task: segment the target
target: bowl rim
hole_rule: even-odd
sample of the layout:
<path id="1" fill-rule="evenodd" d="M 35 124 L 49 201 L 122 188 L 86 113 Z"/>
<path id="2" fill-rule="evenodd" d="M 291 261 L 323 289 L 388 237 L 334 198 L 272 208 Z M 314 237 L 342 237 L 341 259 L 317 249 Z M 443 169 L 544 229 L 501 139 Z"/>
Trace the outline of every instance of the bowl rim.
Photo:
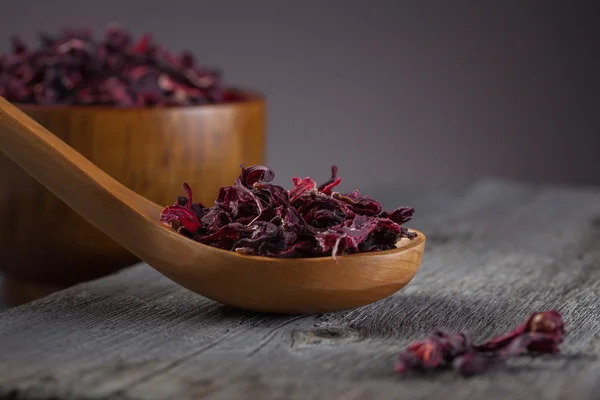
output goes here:
<path id="1" fill-rule="evenodd" d="M 68 111 L 72 112 L 77 111 L 97 111 L 123 113 L 132 112 L 172 112 L 203 109 L 215 109 L 254 104 L 260 104 L 265 102 L 265 96 L 262 92 L 252 89 L 236 86 L 228 86 L 224 89 L 228 92 L 240 95 L 241 99 L 227 102 L 179 106 L 143 107 L 122 107 L 99 105 L 101 106 L 89 105 L 42 105 L 31 103 L 12 103 L 17 107 L 23 111 L 45 112 L 60 111 Z"/>

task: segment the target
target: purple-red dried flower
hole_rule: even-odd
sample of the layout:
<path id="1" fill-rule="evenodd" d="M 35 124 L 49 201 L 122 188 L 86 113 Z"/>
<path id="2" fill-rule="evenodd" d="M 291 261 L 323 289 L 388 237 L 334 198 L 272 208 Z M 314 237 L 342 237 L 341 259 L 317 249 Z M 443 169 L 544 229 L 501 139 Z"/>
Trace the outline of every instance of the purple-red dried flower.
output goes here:
<path id="1" fill-rule="evenodd" d="M 210 209 L 192 201 L 191 189 L 185 184 L 187 198 L 178 198 L 175 204 L 164 209 L 160 217 L 164 224 L 201 243 L 244 254 L 277 257 L 302 257 L 333 256 L 363 252 L 393 249 L 401 237 L 412 239 L 417 235 L 400 225 L 410 220 L 414 212 L 413 208 L 403 207 L 388 213 L 381 213 L 381 204 L 368 196 L 361 196 L 357 190 L 347 195 L 332 191 L 342 181 L 337 175 L 337 167 L 332 167 L 332 178 L 319 187 L 311 178 L 293 178 L 294 186 L 289 190 L 270 183 L 274 178 L 273 172 L 265 166 L 254 166 L 249 168 L 242 167 L 241 173 L 234 186 L 222 187 L 214 205 Z"/>
<path id="2" fill-rule="evenodd" d="M 439 329 L 430 336 L 422 341 L 418 341 L 408 346 L 406 350 L 401 354 L 395 366 L 396 372 L 401 373 L 410 370 L 418 370 L 423 371 L 435 369 L 449 365 L 457 356 L 467 353 L 472 346 L 470 338 L 464 334 L 447 332 Z"/>
<path id="3" fill-rule="evenodd" d="M 494 338 L 480 345 L 473 345 L 470 338 L 464 333 L 455 334 L 442 331 L 437 331 L 426 339 L 409 345 L 399 356 L 394 370 L 398 373 L 404 373 L 410 370 L 415 371 L 425 371 L 444 368 L 452 368 L 463 375 L 469 376 L 481 373 L 513 357 L 528 353 L 532 355 L 557 353 L 565 335 L 564 323 L 560 314 L 556 310 L 551 311 L 538 312 L 531 315 L 526 322 L 508 333 Z"/>
<path id="4" fill-rule="evenodd" d="M 481 350 L 492 351 L 504 347 L 517 337 L 529 334 L 536 334 L 537 339 L 530 344 L 527 350 L 534 351 L 539 348 L 541 353 L 554 352 L 558 352 L 558 345 L 562 342 L 565 332 L 564 324 L 561 315 L 555 310 L 533 313 L 524 324 L 518 326 L 518 327 L 504 335 L 492 339 L 477 348 Z M 545 336 L 548 340 L 542 340 Z"/>
<path id="5" fill-rule="evenodd" d="M 224 88 L 219 71 L 198 66 L 189 51 L 175 56 L 155 43 L 150 34 L 144 34 L 135 42 L 130 33 L 114 24 L 110 24 L 105 30 L 103 40 L 95 41 L 90 29 L 65 29 L 56 38 L 46 34 L 40 34 L 41 46 L 34 50 L 17 37 L 11 38 L 12 50 L 10 54 L 0 55 L 0 95 L 13 102 L 25 104 L 68 105 L 102 105 L 122 107 L 177 106 L 224 102 L 237 99 L 235 95 Z"/>

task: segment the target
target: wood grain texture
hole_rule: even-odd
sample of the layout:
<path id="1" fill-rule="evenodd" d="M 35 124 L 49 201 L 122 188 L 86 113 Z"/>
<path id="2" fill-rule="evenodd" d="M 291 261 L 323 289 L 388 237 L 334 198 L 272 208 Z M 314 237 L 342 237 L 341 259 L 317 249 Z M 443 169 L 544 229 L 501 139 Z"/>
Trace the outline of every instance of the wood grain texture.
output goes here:
<path id="1" fill-rule="evenodd" d="M 174 203 L 176 196 L 183 195 L 182 185 L 184 181 L 190 184 L 198 201 L 210 204 L 214 201 L 220 186 L 232 184 L 239 174 L 239 163 L 249 165 L 262 163 L 264 156 L 266 121 L 264 101 L 257 95 L 248 93 L 246 101 L 229 104 L 163 109 L 120 109 L 89 107 L 78 108 L 21 106 L 27 113 L 112 177 L 143 196 L 163 206 Z M 137 258 L 86 221 L 4 155 L 0 153 L 0 270 L 17 283 L 36 284 L 51 290 L 104 275 L 136 262 Z M 22 287 L 15 292 L 26 293 L 26 288 Z"/>
<path id="2" fill-rule="evenodd" d="M 177 286 L 145 266 L 136 267 L 107 278 L 83 284 L 0 314 L 0 395 L 14 399 L 228 399 L 232 398 L 289 399 L 507 399 L 512 398 L 597 400 L 600 387 L 600 190 L 553 187 L 532 187 L 503 182 L 482 182 L 463 191 L 426 190 L 419 196 L 410 196 L 417 211 L 414 225 L 428 234 L 428 248 L 417 276 L 404 290 L 379 303 L 349 311 L 322 315 L 283 317 L 238 311 L 197 296 Z M 396 355 L 406 344 L 441 326 L 472 332 L 476 339 L 483 339 L 517 325 L 531 312 L 555 307 L 564 314 L 568 330 L 562 356 L 533 359 L 524 357 L 485 375 L 466 380 L 448 372 L 430 377 L 396 377 L 391 370 Z M 427 215 L 419 215 L 419 204 L 433 205 L 432 196 L 447 199 L 438 207 L 429 206 Z M 404 203 L 401 190 L 397 197 Z"/>

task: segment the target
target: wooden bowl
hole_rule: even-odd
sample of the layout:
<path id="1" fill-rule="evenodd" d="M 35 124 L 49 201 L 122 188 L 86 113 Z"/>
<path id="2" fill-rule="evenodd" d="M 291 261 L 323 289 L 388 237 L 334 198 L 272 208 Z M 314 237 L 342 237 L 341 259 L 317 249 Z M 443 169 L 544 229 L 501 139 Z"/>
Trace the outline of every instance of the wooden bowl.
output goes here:
<path id="1" fill-rule="evenodd" d="M 239 101 L 224 104 L 166 108 L 122 109 L 106 107 L 54 107 L 22 105 L 21 109 L 114 178 L 138 193 L 161 205 L 171 205 L 179 195 L 184 195 L 182 184 L 186 181 L 193 188 L 195 200 L 211 206 L 220 187 L 234 183 L 240 171 L 239 165 L 262 164 L 264 159 L 266 120 L 265 102 L 259 94 L 237 90 Z M 134 264 L 138 259 L 87 222 L 5 156 L 0 153 L 0 270 L 4 275 L 4 301 L 13 305 L 28 301 L 61 288 L 100 277 Z"/>

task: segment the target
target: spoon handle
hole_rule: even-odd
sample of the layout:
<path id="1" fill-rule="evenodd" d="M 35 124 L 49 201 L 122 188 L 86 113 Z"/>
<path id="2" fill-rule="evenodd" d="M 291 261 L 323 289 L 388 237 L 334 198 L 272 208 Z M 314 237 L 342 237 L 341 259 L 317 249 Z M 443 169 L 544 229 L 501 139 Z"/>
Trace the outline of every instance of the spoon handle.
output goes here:
<path id="1" fill-rule="evenodd" d="M 54 194 L 89 222 L 118 242 L 131 250 L 136 247 L 136 238 L 141 224 L 148 224 L 149 220 L 157 220 L 160 207 L 127 188 L 101 170 L 90 161 L 5 99 L 0 96 L 0 150 Z"/>

